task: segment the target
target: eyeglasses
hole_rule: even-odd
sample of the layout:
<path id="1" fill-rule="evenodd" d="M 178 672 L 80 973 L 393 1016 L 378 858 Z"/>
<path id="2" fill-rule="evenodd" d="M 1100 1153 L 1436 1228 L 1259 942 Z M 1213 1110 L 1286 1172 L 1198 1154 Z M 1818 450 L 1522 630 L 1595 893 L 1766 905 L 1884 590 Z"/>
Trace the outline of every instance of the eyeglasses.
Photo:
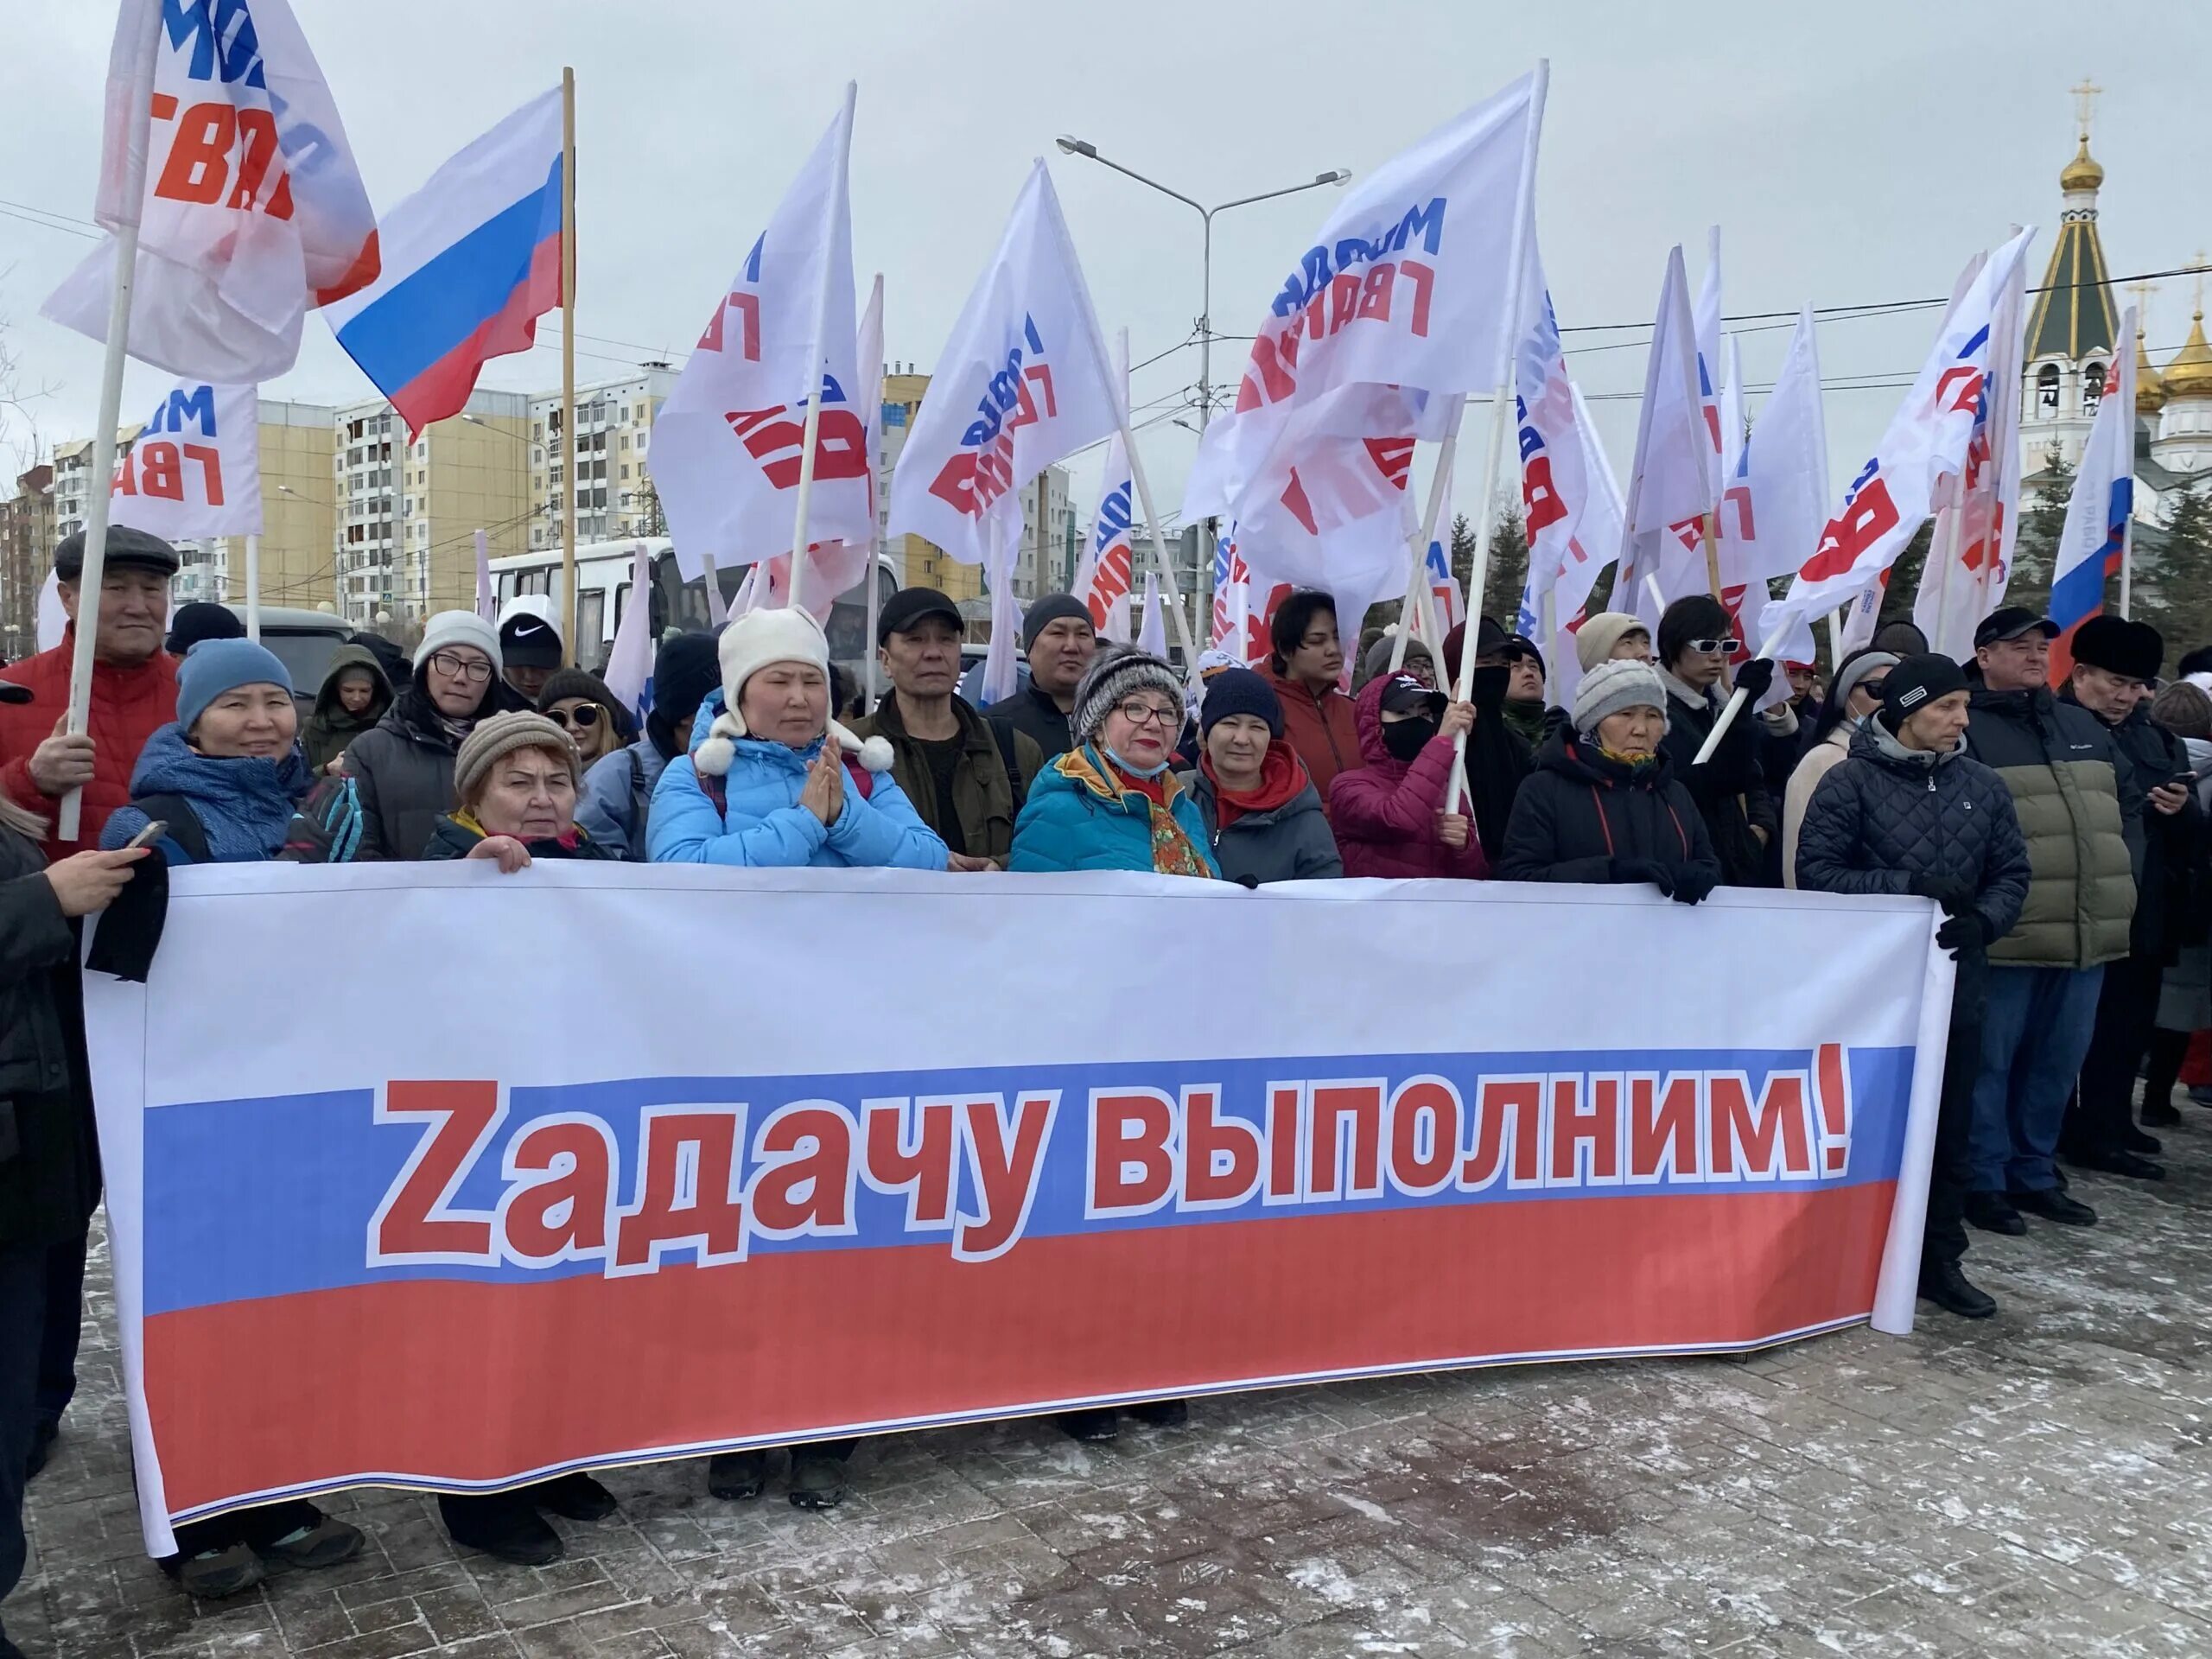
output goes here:
<path id="1" fill-rule="evenodd" d="M 1686 642 L 1688 651 L 1701 653 L 1721 652 L 1731 655 L 1736 654 L 1744 649 L 1743 642 L 1739 639 L 1725 638 L 1721 639 L 1694 639 Z"/>
<path id="2" fill-rule="evenodd" d="M 468 683 L 481 684 L 491 677 L 492 667 L 488 662 L 475 657 L 464 658 L 450 652 L 440 651 L 432 655 L 429 663 L 443 675 Z"/>
<path id="3" fill-rule="evenodd" d="M 557 708 L 547 711 L 549 718 L 565 726 L 572 725 L 579 730 L 589 730 L 599 723 L 604 711 L 595 703 L 582 703 L 572 709 L 564 710 Z"/>
<path id="4" fill-rule="evenodd" d="M 1165 729 L 1172 730 L 1179 727 L 1185 713 L 1180 709 L 1166 709 L 1138 702 L 1126 702 L 1116 705 L 1116 713 L 1133 725 L 1140 727 L 1155 724 Z"/>

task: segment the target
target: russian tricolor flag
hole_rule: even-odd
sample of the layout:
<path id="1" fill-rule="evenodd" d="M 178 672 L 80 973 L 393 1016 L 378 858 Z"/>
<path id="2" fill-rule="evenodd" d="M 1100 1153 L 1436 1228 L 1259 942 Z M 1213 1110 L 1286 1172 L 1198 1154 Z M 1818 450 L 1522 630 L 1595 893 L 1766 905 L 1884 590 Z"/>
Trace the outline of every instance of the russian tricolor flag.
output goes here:
<path id="1" fill-rule="evenodd" d="M 2133 360 L 2120 351 L 2114 359 L 2084 448 L 2054 561 L 2048 614 L 2061 631 L 2050 652 L 2050 683 L 2063 686 L 2073 666 L 2071 642 L 2081 624 L 2102 612 L 2108 578 L 2120 573 L 2125 555 L 2126 530 L 2132 512 L 2134 412 Z M 2126 321 L 2120 339 L 2132 337 L 2133 321 Z"/>
<path id="2" fill-rule="evenodd" d="M 341 345 L 405 419 L 411 437 L 432 422 L 461 413 L 486 360 L 531 348 L 537 318 L 561 303 L 563 124 L 562 92 L 556 88 L 519 109 L 450 159 L 381 222 L 382 273 L 371 287 L 322 308 Z"/>

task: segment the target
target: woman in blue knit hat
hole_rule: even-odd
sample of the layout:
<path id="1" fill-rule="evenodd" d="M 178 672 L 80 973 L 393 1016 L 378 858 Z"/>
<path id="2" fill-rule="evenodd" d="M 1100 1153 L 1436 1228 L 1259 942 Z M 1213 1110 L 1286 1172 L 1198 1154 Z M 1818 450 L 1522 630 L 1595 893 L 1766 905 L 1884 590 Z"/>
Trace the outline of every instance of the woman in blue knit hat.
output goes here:
<path id="1" fill-rule="evenodd" d="M 297 715 L 288 671 L 274 654 L 257 643 L 240 638 L 205 639 L 192 647 L 178 670 L 177 719 L 156 731 L 143 750 L 131 779 L 132 800 L 109 817 L 100 837 L 104 849 L 123 848 L 151 824 L 165 825 L 152 842 L 165 866 L 257 861 L 272 858 L 283 845 L 293 810 L 313 781 L 296 740 Z M 264 1576 L 266 1560 L 305 1569 L 334 1567 L 359 1555 L 365 1541 L 359 1530 L 301 1499 L 232 1513 L 176 1528 L 177 1554 L 161 1564 L 194 1598 L 217 1599 L 248 1590 Z M 119 955 L 149 961 L 166 906 L 166 876 L 149 859 L 101 921 L 92 965 L 108 965 Z"/>
<path id="2" fill-rule="evenodd" d="M 1210 679 L 1198 718 L 1202 740 L 1196 768 L 1180 775 L 1198 807 L 1210 845 L 1224 877 L 1252 887 L 1272 881 L 1339 877 L 1343 873 L 1341 857 L 1318 793 L 1301 760 L 1283 737 L 1282 705 L 1264 677 L 1243 666 L 1228 666 Z"/>

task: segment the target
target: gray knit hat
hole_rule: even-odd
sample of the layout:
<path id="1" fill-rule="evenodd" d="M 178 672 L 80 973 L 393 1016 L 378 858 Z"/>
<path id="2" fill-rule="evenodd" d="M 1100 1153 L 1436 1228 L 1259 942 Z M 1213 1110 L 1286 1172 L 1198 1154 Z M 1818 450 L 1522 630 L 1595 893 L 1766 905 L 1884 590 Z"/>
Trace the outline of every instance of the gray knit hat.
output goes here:
<path id="1" fill-rule="evenodd" d="M 1134 647 L 1102 646 L 1077 689 L 1070 720 L 1071 735 L 1078 745 L 1092 741 L 1113 708 L 1131 691 L 1153 688 L 1181 704 L 1184 684 L 1168 662 Z"/>
<path id="2" fill-rule="evenodd" d="M 505 755 L 524 749 L 543 749 L 563 757 L 581 789 L 581 766 L 574 743 L 562 726 L 541 714 L 518 711 L 496 714 L 478 721 L 459 747 L 454 764 L 454 786 L 457 801 L 467 803 L 492 766 Z"/>
<path id="3" fill-rule="evenodd" d="M 1571 718 L 1576 733 L 1593 738 L 1600 722 L 1610 715 L 1637 706 L 1652 707 L 1665 715 L 1668 700 L 1665 688 L 1657 671 L 1646 664 L 1629 659 L 1606 659 L 1586 672 L 1578 686 Z"/>

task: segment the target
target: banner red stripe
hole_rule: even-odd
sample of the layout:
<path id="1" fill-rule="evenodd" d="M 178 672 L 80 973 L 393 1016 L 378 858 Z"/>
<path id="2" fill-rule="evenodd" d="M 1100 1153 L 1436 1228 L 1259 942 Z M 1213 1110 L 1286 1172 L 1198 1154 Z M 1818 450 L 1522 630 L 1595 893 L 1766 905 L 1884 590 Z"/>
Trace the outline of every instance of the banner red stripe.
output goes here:
<path id="1" fill-rule="evenodd" d="M 149 1318 L 143 1329 L 146 1389 L 172 1511 L 377 1471 L 481 1482 L 574 1459 L 619 1462 L 671 1446 L 956 1414 L 987 1415 L 1071 1398 L 1192 1392 L 1208 1384 L 1537 1353 L 1738 1344 L 1866 1315 L 1871 1310 L 1894 1186 L 1885 1182 L 1806 1192 L 1642 1196 L 1383 1211 L 1030 1239 L 990 1263 L 957 1262 L 939 1246 L 784 1254 L 703 1272 L 689 1267 L 611 1281 L 593 1274 L 519 1287 L 429 1279 L 227 1304 Z"/>

